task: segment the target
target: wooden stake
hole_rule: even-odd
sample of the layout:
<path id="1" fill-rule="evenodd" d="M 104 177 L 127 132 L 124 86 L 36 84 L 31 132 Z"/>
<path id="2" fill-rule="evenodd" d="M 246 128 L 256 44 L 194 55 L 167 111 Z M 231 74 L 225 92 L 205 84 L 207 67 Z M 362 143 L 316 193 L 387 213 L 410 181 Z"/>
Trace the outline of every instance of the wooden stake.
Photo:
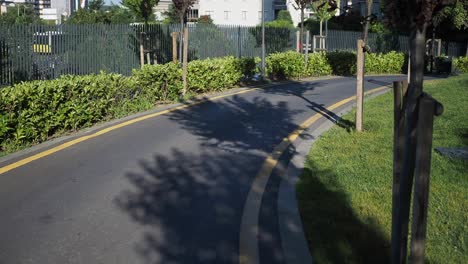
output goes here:
<path id="1" fill-rule="evenodd" d="M 300 35 L 300 31 L 297 31 L 296 34 L 296 50 L 297 52 L 301 52 L 300 49 L 300 39 L 301 39 Z"/>
<path id="2" fill-rule="evenodd" d="M 365 60 L 363 47 L 364 43 L 362 39 L 358 39 L 357 42 L 357 79 L 356 102 L 357 107 L 356 112 L 356 130 L 359 132 L 363 131 L 362 130 L 363 116 L 363 101 L 364 91 L 363 93 L 364 87 L 364 58 Z"/>
<path id="3" fill-rule="evenodd" d="M 144 65 L 144 49 L 143 42 L 144 38 L 143 37 L 143 33 L 140 33 L 140 63 L 142 68 Z"/>
<path id="4" fill-rule="evenodd" d="M 310 38 L 310 31 L 306 31 L 306 42 L 305 57 L 305 63 L 307 67 L 308 61 L 309 48 Z"/>
<path id="5" fill-rule="evenodd" d="M 392 198 L 392 252 L 399 249 L 399 242 L 397 239 L 397 230 L 396 226 L 398 222 L 399 207 L 398 205 L 399 199 L 400 179 L 402 170 L 405 139 L 405 112 L 408 87 L 408 83 L 405 81 L 398 81 L 393 83 L 394 93 L 394 129 L 393 162 L 393 175 Z M 396 263 L 394 260 L 392 263 Z"/>
<path id="6" fill-rule="evenodd" d="M 184 97 L 185 96 L 187 91 L 187 73 L 188 55 L 188 28 L 186 27 L 184 27 L 184 32 L 183 43 L 184 41 L 183 50 L 183 89 L 182 93 Z"/>
<path id="7" fill-rule="evenodd" d="M 177 53 L 177 39 L 178 33 L 176 32 L 172 32 L 172 51 L 173 63 L 177 63 L 178 54 Z"/>
<path id="8" fill-rule="evenodd" d="M 411 241 L 410 263 L 419 264 L 424 264 L 426 235 L 428 206 L 430 173 L 432 148 L 433 122 L 434 114 L 441 114 L 443 110 L 442 105 L 426 94 L 419 99 L 419 109 L 417 133 L 417 139 L 415 167 L 413 210 Z M 439 113 L 435 112 L 437 108 L 441 109 Z"/>

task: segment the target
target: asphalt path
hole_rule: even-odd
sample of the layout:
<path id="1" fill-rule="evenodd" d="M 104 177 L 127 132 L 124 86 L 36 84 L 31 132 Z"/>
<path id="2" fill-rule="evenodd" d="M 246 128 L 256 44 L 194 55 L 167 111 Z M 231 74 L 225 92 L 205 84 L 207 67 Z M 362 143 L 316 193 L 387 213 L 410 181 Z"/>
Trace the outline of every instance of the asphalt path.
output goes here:
<path id="1" fill-rule="evenodd" d="M 319 112 L 327 119 L 337 119 L 333 113 L 324 111 L 325 107 L 355 94 L 355 78 L 341 78 L 295 82 L 226 97 L 215 101 L 209 101 L 120 128 L 82 142 L 9 171 L 0 175 L 0 263 L 235 263 L 239 263 L 239 235 L 244 205 L 252 183 L 265 159 L 282 140 L 307 118 Z M 273 176 L 269 181 L 263 198 L 259 217 L 260 229 L 260 259 L 262 263 L 284 263 L 279 234 L 275 204 L 280 177 Z M 378 77 L 366 77 L 365 90 L 391 84 L 392 80 L 402 80 L 402 76 Z M 25 156 L 0 163 L 0 168 Z M 291 153 L 286 153 L 281 159 L 286 163 Z"/>

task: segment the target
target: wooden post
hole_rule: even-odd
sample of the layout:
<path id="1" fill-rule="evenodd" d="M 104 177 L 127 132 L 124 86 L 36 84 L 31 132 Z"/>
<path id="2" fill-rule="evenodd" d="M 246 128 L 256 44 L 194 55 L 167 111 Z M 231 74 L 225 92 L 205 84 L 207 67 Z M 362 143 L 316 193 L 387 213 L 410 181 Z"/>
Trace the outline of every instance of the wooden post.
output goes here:
<path id="1" fill-rule="evenodd" d="M 306 31 L 306 43 L 305 58 L 305 64 L 307 67 L 308 61 L 309 50 L 310 40 L 310 31 Z"/>
<path id="2" fill-rule="evenodd" d="M 142 68 L 144 65 L 144 48 L 143 43 L 144 39 L 143 36 L 143 32 L 141 32 L 140 35 L 140 63 Z"/>
<path id="3" fill-rule="evenodd" d="M 362 39 L 358 39 L 357 42 L 357 79 L 356 102 L 357 106 L 356 113 L 356 130 L 359 132 L 363 131 L 362 130 L 363 116 L 363 101 L 364 91 L 363 93 L 364 87 L 364 61 L 365 57 L 363 48 L 364 43 Z"/>
<path id="4" fill-rule="evenodd" d="M 183 45 L 184 43 L 183 48 L 183 89 L 182 93 L 184 97 L 185 96 L 187 91 L 187 73 L 188 55 L 188 28 L 184 26 Z"/>
<path id="5" fill-rule="evenodd" d="M 176 32 L 172 32 L 172 51 L 173 63 L 177 63 L 178 54 L 177 53 L 177 39 L 178 33 Z"/>
<path id="6" fill-rule="evenodd" d="M 432 148 L 433 124 L 434 115 L 440 115 L 443 111 L 443 106 L 427 94 L 424 94 L 419 100 L 419 110 L 417 132 L 417 140 L 415 166 L 413 210 L 411 244 L 410 263 L 417 264 L 424 264 L 426 234 L 427 222 L 427 216 L 429 192 L 430 172 Z"/>
<path id="7" fill-rule="evenodd" d="M 405 116 L 406 102 L 408 87 L 408 83 L 405 81 L 398 81 L 393 83 L 394 93 L 394 131 L 393 154 L 393 175 L 392 198 L 392 237 L 391 241 L 392 251 L 399 250 L 399 244 L 396 226 L 398 222 L 399 208 L 398 206 L 399 198 L 400 178 L 402 170 L 405 139 Z M 398 263 L 394 259 L 391 263 Z"/>
<path id="8" fill-rule="evenodd" d="M 441 50 L 442 46 L 441 43 L 442 45 L 441 39 L 437 39 L 438 44 L 437 49 L 437 56 L 441 56 Z"/>
<path id="9" fill-rule="evenodd" d="M 408 60 L 408 65 L 407 76 L 407 80 L 408 84 L 410 83 L 411 63 L 411 54 L 409 51 Z"/>
<path id="10" fill-rule="evenodd" d="M 300 31 L 297 31 L 296 34 L 296 50 L 297 52 L 301 52 L 300 49 L 300 45 L 301 47 L 300 43 L 301 39 L 300 35 Z"/>
<path id="11" fill-rule="evenodd" d="M 313 38 L 313 53 L 317 52 L 316 51 L 316 35 L 314 35 Z"/>

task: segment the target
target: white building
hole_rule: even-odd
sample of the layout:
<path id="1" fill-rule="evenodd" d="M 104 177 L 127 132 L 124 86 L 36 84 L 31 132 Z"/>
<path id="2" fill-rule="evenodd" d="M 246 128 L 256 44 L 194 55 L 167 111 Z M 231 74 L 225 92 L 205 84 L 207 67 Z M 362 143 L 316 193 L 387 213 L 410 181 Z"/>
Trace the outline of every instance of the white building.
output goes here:
<path id="1" fill-rule="evenodd" d="M 188 17 L 188 21 L 193 21 L 204 15 L 209 15 L 215 24 L 224 25 L 231 25 L 254 26 L 259 24 L 261 20 L 261 8 L 262 0 L 199 0 L 192 8 L 189 12 Z M 270 21 L 274 19 L 278 11 L 282 9 L 286 9 L 286 0 L 265 0 L 265 20 Z M 164 20 L 164 14 L 172 3 L 172 0 L 160 0 L 158 4 L 154 9 L 157 20 Z"/>
<path id="2" fill-rule="evenodd" d="M 59 14 L 57 13 L 57 9 L 53 8 L 44 8 L 43 10 L 42 8 L 42 13 L 40 16 L 41 19 L 49 21 L 53 21 L 55 24 L 59 24 Z"/>
<path id="3" fill-rule="evenodd" d="M 200 0 L 199 7 L 200 5 L 199 14 L 202 15 L 209 15 L 215 24 L 234 25 L 253 26 L 257 25 L 261 22 L 262 16 L 261 8 L 262 4 L 262 0 Z M 273 4 L 274 0 L 265 0 L 265 20 L 268 21 L 274 20 L 275 13 Z"/>

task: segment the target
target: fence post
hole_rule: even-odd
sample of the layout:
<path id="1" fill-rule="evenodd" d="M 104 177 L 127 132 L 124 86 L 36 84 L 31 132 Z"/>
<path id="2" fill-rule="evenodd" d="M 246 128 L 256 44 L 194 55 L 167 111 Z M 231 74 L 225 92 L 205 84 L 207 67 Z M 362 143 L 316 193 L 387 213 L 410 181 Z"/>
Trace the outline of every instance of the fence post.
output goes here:
<path id="1" fill-rule="evenodd" d="M 398 222 L 399 208 L 398 204 L 399 198 L 400 179 L 403 163 L 404 143 L 405 135 L 404 137 L 405 129 L 405 114 L 408 85 L 407 81 L 398 81 L 393 83 L 394 93 L 394 130 L 393 153 L 393 174 L 392 197 L 392 235 L 391 242 L 392 252 L 399 249 L 399 242 L 397 239 L 397 231 L 396 226 Z M 394 259 L 391 263 L 398 263 Z"/>
<path id="2" fill-rule="evenodd" d="M 433 125 L 434 115 L 441 115 L 443 111 L 443 106 L 427 94 L 423 94 L 419 100 L 419 110 L 417 132 L 417 140 L 415 166 L 413 210 L 411 242 L 410 263 L 419 264 L 424 264 L 427 219 L 430 174 L 432 147 Z"/>
<path id="3" fill-rule="evenodd" d="M 238 35 L 237 33 L 238 41 L 237 45 L 238 47 L 238 57 L 240 58 L 242 56 L 241 53 L 241 28 L 242 27 L 238 26 Z"/>
<path id="4" fill-rule="evenodd" d="M 144 61 L 144 53 L 143 38 L 144 40 L 143 36 L 143 32 L 140 32 L 140 63 L 141 67 L 143 67 L 145 62 Z"/>
<path id="5" fill-rule="evenodd" d="M 357 104 L 356 115 L 356 129 L 359 133 L 360 132 L 362 131 L 363 115 L 363 99 L 364 71 L 364 58 L 365 60 L 363 47 L 364 43 L 362 39 L 358 39 L 357 42 L 357 81 L 356 100 Z"/>
<path id="6" fill-rule="evenodd" d="M 173 32 L 171 33 L 172 39 L 172 51 L 173 63 L 177 63 L 178 54 L 177 53 L 177 38 L 178 34 L 177 32 Z"/>
<path id="7" fill-rule="evenodd" d="M 183 38 L 183 96 L 187 95 L 186 94 L 187 88 L 187 73 L 188 55 L 188 27 L 184 27 Z"/>

